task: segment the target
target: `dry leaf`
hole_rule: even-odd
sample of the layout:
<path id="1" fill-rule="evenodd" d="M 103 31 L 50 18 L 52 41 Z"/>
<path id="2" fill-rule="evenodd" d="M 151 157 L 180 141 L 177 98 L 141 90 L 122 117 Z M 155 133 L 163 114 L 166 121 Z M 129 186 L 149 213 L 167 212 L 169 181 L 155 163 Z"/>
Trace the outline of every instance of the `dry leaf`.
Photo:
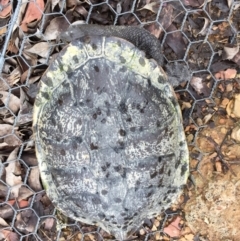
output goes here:
<path id="1" fill-rule="evenodd" d="M 33 210 L 30 209 L 26 209 L 18 213 L 16 219 L 15 223 L 15 227 L 21 232 L 26 234 L 29 233 L 33 233 L 36 227 L 38 220 L 38 219 Z"/>
<path id="2" fill-rule="evenodd" d="M 237 71 L 236 69 L 228 69 L 224 71 L 221 71 L 215 74 L 216 79 L 227 80 L 232 79 L 236 77 Z"/>
<path id="3" fill-rule="evenodd" d="M 0 227 L 8 227 L 9 226 L 7 222 L 2 218 L 0 216 Z"/>
<path id="4" fill-rule="evenodd" d="M 11 153 L 8 158 L 7 160 L 8 164 L 9 165 L 5 167 L 6 173 L 6 183 L 13 188 L 11 188 L 11 192 L 14 196 L 16 198 L 18 197 L 19 189 L 20 188 L 22 184 L 21 171 L 21 167 L 20 162 L 15 159 L 17 159 L 17 155 L 19 148 L 15 148 Z"/>
<path id="5" fill-rule="evenodd" d="M 211 113 L 207 114 L 205 117 L 204 115 L 203 122 L 205 124 L 212 118 L 213 114 L 209 114 Z"/>
<path id="6" fill-rule="evenodd" d="M 28 31 L 28 24 L 36 20 L 40 20 L 42 16 L 44 8 L 44 1 L 42 0 L 36 0 L 33 2 L 29 2 L 27 8 L 24 18 L 20 26 L 23 31 L 26 32 Z"/>
<path id="7" fill-rule="evenodd" d="M 199 17 L 200 19 L 204 19 L 204 25 L 202 29 L 201 30 L 197 35 L 200 35 L 205 36 L 207 34 L 209 23 L 210 22 L 208 18 L 203 17 Z"/>
<path id="8" fill-rule="evenodd" d="M 52 2 L 51 6 L 52 12 L 55 7 L 61 0 L 51 0 L 51 4 Z"/>
<path id="9" fill-rule="evenodd" d="M 204 90 L 203 79 L 199 77 L 194 77 L 194 75 L 190 81 L 190 84 L 197 93 L 200 94 L 204 92 Z"/>
<path id="10" fill-rule="evenodd" d="M 164 232 L 170 236 L 171 237 L 179 237 L 180 235 L 180 231 L 179 224 L 181 220 L 180 216 L 179 218 L 178 216 L 175 220 L 166 227 L 164 228 Z"/>
<path id="11" fill-rule="evenodd" d="M 234 47 L 224 47 L 223 58 L 223 59 L 227 59 L 229 60 L 233 59 L 236 54 L 238 53 L 239 49 L 239 45 L 238 45 Z"/>
<path id="12" fill-rule="evenodd" d="M 7 18 L 10 14 L 12 9 L 12 5 L 10 1 L 11 0 L 1 0 L 0 3 L 2 11 L 1 9 L 0 14 L 0 18 Z"/>
<path id="13" fill-rule="evenodd" d="M 159 5 L 159 2 L 155 1 L 150 3 L 149 3 L 144 6 L 136 11 L 140 11 L 145 9 L 148 10 L 149 10 L 154 13 L 158 13 L 160 3 Z"/>
<path id="14" fill-rule="evenodd" d="M 14 95 L 8 92 L 2 91 L 0 91 L 0 100 L 4 103 L 5 107 L 9 108 L 14 114 L 20 109 L 20 99 Z"/>
<path id="15" fill-rule="evenodd" d="M 4 79 L 1 79 L 0 77 L 0 91 L 8 90 L 9 88 L 10 87 L 11 87 L 19 81 L 21 76 L 20 68 L 18 67 L 14 69 L 10 74 L 4 74 L 3 72 L 1 77 Z"/>
<path id="16" fill-rule="evenodd" d="M 28 188 L 24 186 L 21 186 L 19 190 L 19 194 L 18 199 L 19 202 L 23 200 L 23 199 L 27 199 L 31 196 L 34 195 L 34 192 L 32 191 Z"/>
<path id="17" fill-rule="evenodd" d="M 31 188 L 35 191 L 37 192 L 42 190 L 43 189 L 40 181 L 40 174 L 38 166 L 36 167 L 32 167 L 29 174 L 28 179 L 28 183 Z"/>
<path id="18" fill-rule="evenodd" d="M 0 237 L 3 236 L 4 240 L 5 241 L 19 241 L 19 239 L 18 235 L 14 232 L 11 231 L 7 229 L 2 229 L 0 232 Z"/>
<path id="19" fill-rule="evenodd" d="M 230 100 L 230 101 L 227 106 L 226 110 L 228 115 L 234 118 L 234 117 L 239 118 L 240 118 L 240 94 L 235 94 L 234 99 Z"/>
<path id="20" fill-rule="evenodd" d="M 240 126 L 235 127 L 232 131 L 231 136 L 231 138 L 238 142 L 240 142 Z"/>
<path id="21" fill-rule="evenodd" d="M 44 227 L 44 229 L 49 230 L 51 230 L 56 221 L 54 218 L 47 218 L 43 221 Z"/>
<path id="22" fill-rule="evenodd" d="M 18 129 L 17 127 L 13 128 L 13 126 L 8 124 L 0 124 L 0 139 L 1 137 L 0 149 L 2 149 L 7 146 L 11 146 L 13 147 L 18 146 L 22 143 L 21 142 L 18 138 L 20 138 L 17 132 L 15 131 Z"/>
<path id="23" fill-rule="evenodd" d="M 52 19 L 50 23 L 47 27 L 44 33 L 44 39 L 47 40 L 54 40 L 58 37 L 61 32 L 66 31 L 69 25 L 69 24 L 66 20 L 66 18 L 62 17 L 57 17 L 53 19 Z"/>
<path id="24" fill-rule="evenodd" d="M 34 45 L 34 46 L 30 48 L 25 50 L 26 51 L 33 54 L 36 54 L 44 58 L 47 58 L 50 54 L 50 49 L 53 47 L 47 42 L 40 42 Z"/>

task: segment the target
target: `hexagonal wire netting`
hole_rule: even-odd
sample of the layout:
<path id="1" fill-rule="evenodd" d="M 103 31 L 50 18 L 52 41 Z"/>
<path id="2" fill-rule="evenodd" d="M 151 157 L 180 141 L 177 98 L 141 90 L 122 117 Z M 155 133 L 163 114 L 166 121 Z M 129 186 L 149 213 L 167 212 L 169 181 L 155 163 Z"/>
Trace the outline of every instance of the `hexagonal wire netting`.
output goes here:
<path id="1" fill-rule="evenodd" d="M 140 25 L 155 34 L 161 42 L 164 52 L 165 62 L 184 61 L 192 71 L 192 81 L 176 88 L 176 92 L 183 111 L 184 126 L 190 126 L 186 132 L 187 139 L 190 147 L 195 145 L 195 138 L 200 128 L 204 127 L 203 119 L 206 113 L 199 113 L 197 107 L 205 105 L 209 108 L 213 108 L 215 104 L 212 97 L 218 82 L 214 75 L 220 67 L 216 65 L 221 57 L 220 53 L 227 44 L 236 44 L 240 34 L 240 26 L 239 1 L 213 1 L 179 0 L 157 1 L 133 1 L 123 0 L 119 1 L 109 0 L 104 1 L 92 0 L 79 1 L 73 0 L 53 0 L 17 1 L 1 0 L 0 5 L 0 33 L 1 39 L 0 68 L 1 72 L 0 81 L 0 141 L 1 162 L 0 199 L 0 240 L 96 240 L 111 239 L 108 235 L 99 228 L 78 223 L 59 214 L 48 199 L 42 187 L 39 176 L 39 172 L 34 151 L 34 144 L 31 127 L 33 102 L 38 89 L 38 83 L 42 74 L 46 69 L 51 56 L 61 49 L 61 43 L 57 37 L 61 31 L 66 29 L 69 24 L 79 20 L 89 23 L 127 25 Z M 163 235 L 163 225 L 167 219 L 175 213 L 166 212 L 161 219 L 155 219 L 154 224 L 156 228 L 151 230 L 152 225 L 151 220 L 146 221 L 138 233 L 142 240 L 161 240 L 161 237 L 156 235 L 156 231 L 160 230 L 159 235 Z M 197 80 L 201 77 L 204 90 L 199 92 Z M 68 224 L 64 227 L 57 229 L 57 219 Z"/>

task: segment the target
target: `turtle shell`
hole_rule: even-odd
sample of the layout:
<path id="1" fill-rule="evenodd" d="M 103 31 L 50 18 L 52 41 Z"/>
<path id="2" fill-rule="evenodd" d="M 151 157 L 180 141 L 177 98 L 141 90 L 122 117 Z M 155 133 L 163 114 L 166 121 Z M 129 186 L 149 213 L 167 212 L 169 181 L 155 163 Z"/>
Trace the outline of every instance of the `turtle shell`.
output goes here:
<path id="1" fill-rule="evenodd" d="M 35 135 L 36 149 L 43 184 L 49 197 L 55 206 L 68 216 L 85 223 L 98 225 L 121 240 L 127 237 L 129 232 L 139 227 L 145 218 L 150 218 L 160 213 L 171 205 L 177 199 L 188 176 L 188 151 L 183 128 L 181 114 L 175 95 L 162 69 L 157 65 L 156 61 L 147 59 L 144 53 L 126 40 L 114 37 L 89 36 L 72 42 L 63 49 L 42 77 L 40 89 L 35 102 L 33 127 Z"/>

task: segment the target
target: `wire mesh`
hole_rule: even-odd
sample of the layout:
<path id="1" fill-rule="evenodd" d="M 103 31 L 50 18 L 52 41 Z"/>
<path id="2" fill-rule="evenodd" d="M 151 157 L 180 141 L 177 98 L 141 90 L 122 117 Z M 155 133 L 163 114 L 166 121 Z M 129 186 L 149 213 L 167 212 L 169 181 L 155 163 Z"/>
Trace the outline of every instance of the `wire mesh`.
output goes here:
<path id="1" fill-rule="evenodd" d="M 220 53 L 228 44 L 237 45 L 240 35 L 240 1 L 201 1 L 185 0 L 151 1 L 108 0 L 104 1 L 93 0 L 77 1 L 79 0 L 25 1 L 0 1 L 0 27 L 1 39 L 0 68 L 1 72 L 0 79 L 0 150 L 1 154 L 0 173 L 0 240 L 107 240 L 112 238 L 98 227 L 83 224 L 69 219 L 59 214 L 50 201 L 43 190 L 34 150 L 34 143 L 31 126 L 32 118 L 32 108 L 38 88 L 38 83 L 52 56 L 58 53 L 61 49 L 61 43 L 57 38 L 61 31 L 65 31 L 68 25 L 77 21 L 84 21 L 89 24 L 95 23 L 107 25 L 140 25 L 156 35 L 161 43 L 164 51 L 165 63 L 178 61 L 185 62 L 193 72 L 191 81 L 176 88 L 176 94 L 182 107 L 184 126 L 189 126 L 186 131 L 186 135 L 189 145 L 194 147 L 195 155 L 202 156 L 196 145 L 197 134 L 207 125 L 203 120 L 210 111 L 214 112 L 216 89 L 220 86 L 215 74 L 220 69 L 219 65 Z M 165 212 L 161 217 L 145 222 L 138 232 L 139 240 L 166 240 L 171 239 L 164 231 L 164 225 L 176 214 L 182 213 L 178 209 L 171 213 Z M 204 89 L 199 91 L 197 86 L 199 78 Z M 208 111 L 199 113 L 199 107 Z M 230 68 L 234 63 L 227 62 Z M 61 225 L 57 223 L 57 219 L 61 221 Z M 31 17 L 32 12 L 36 15 Z M 6 11 L 10 5 L 10 10 Z"/>

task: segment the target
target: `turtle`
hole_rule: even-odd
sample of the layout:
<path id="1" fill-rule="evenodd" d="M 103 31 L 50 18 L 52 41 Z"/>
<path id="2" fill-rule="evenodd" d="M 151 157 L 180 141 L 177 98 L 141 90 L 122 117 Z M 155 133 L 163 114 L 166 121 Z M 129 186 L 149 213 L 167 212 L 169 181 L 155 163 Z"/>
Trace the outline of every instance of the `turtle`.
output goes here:
<path id="1" fill-rule="evenodd" d="M 87 224 L 97 225 L 120 240 L 124 240 L 133 232 L 137 230 L 146 218 L 151 218 L 159 214 L 177 200 L 187 180 L 189 172 L 189 157 L 187 144 L 182 123 L 181 111 L 175 94 L 166 74 L 159 64 L 162 60 L 161 51 L 155 52 L 158 40 L 145 30 L 137 27 L 125 27 L 89 25 L 77 26 L 78 32 L 77 37 L 73 37 L 52 62 L 41 78 L 39 91 L 34 104 L 33 127 L 37 157 L 39 164 L 42 182 L 47 194 L 55 206 L 68 217 Z M 68 32 L 63 34 L 63 39 L 74 34 L 71 27 Z M 79 37 L 79 30 L 83 30 L 84 34 Z M 100 29 L 95 35 L 93 29 Z"/>

